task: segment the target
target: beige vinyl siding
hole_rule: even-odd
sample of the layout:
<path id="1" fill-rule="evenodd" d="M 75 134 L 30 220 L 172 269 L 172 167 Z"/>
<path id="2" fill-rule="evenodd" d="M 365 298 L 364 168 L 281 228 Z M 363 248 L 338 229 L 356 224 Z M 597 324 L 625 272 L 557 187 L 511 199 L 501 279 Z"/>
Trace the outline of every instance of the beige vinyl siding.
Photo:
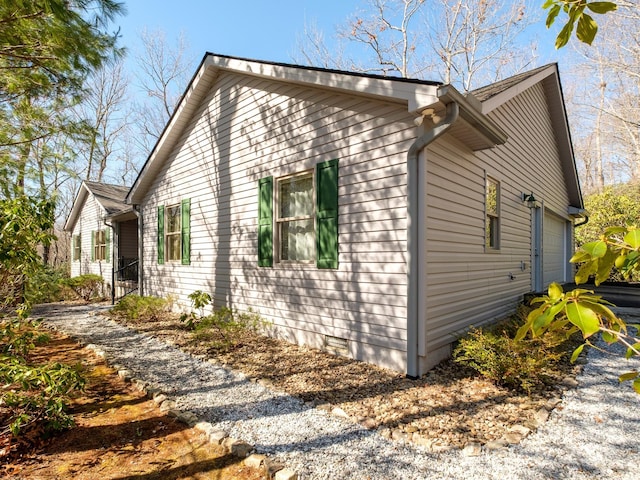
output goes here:
<path id="1" fill-rule="evenodd" d="M 505 145 L 474 153 L 447 135 L 430 146 L 427 153 L 427 252 L 426 345 L 427 355 L 447 345 L 468 328 L 507 314 L 532 288 L 531 211 L 521 200 L 522 192 L 532 193 L 549 209 L 566 219 L 568 199 L 558 152 L 542 86 L 538 84 L 526 90 L 488 115 L 510 136 Z M 500 247 L 498 251 L 484 250 L 484 211 L 485 179 L 487 175 L 500 182 Z"/>
<path id="2" fill-rule="evenodd" d="M 96 274 L 102 276 L 106 284 L 111 284 L 111 280 L 112 266 L 111 261 L 91 261 L 92 231 L 105 230 L 109 228 L 103 223 L 102 219 L 105 214 L 104 209 L 100 206 L 91 193 L 87 193 L 85 201 L 72 232 L 72 235 L 81 235 L 81 257 L 80 261 L 71 261 L 71 277 L 86 274 Z M 113 258 L 113 235 L 111 232 L 109 245 L 111 252 L 110 258 Z"/>
<path id="3" fill-rule="evenodd" d="M 406 329 L 406 152 L 416 132 L 405 106 L 381 102 L 228 73 L 223 73 L 192 116 L 143 202 L 145 293 L 163 296 L 174 295 L 183 309 L 189 307 L 188 294 L 198 289 L 212 293 L 216 304 L 255 310 L 274 325 L 277 336 L 321 347 L 325 334 L 348 339 L 351 356 L 401 370 L 405 369 Z M 264 176 L 278 177 L 311 169 L 319 162 L 339 158 L 339 269 L 321 271 L 313 265 L 258 267 L 257 248 L 257 183 Z M 157 206 L 176 204 L 183 198 L 191 198 L 191 265 L 156 264 Z"/>

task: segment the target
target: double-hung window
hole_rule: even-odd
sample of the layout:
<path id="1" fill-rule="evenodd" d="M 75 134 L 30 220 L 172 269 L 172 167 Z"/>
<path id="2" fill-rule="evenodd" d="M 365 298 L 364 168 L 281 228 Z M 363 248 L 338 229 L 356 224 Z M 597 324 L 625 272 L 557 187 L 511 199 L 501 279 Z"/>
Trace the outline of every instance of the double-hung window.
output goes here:
<path id="1" fill-rule="evenodd" d="M 279 260 L 285 262 L 312 262 L 315 258 L 315 234 L 314 181 L 313 171 L 277 179 L 277 215 L 276 219 L 278 240 L 278 252 Z"/>
<path id="2" fill-rule="evenodd" d="M 103 261 L 107 260 L 107 245 L 108 241 L 107 234 L 107 230 L 98 230 L 93 232 L 93 242 L 92 261 Z"/>
<path id="3" fill-rule="evenodd" d="M 72 238 L 72 260 L 75 261 L 80 261 L 81 259 L 81 236 L 79 233 L 78 235 L 74 235 Z"/>
<path id="4" fill-rule="evenodd" d="M 166 205 L 159 205 L 157 217 L 158 224 L 157 245 L 157 258 L 158 264 L 164 264 L 165 261 L 172 262 L 178 262 L 184 265 L 190 265 L 190 213 L 191 203 L 189 198 L 183 200 L 178 204 Z"/>
<path id="5" fill-rule="evenodd" d="M 315 169 L 281 177 L 277 179 L 270 177 L 261 178 L 258 182 L 258 264 L 262 267 L 272 267 L 274 263 L 315 263 L 318 269 L 338 269 L 338 159 L 317 163 Z"/>
<path id="6" fill-rule="evenodd" d="M 179 204 L 165 207 L 165 240 L 166 261 L 180 261 L 182 252 L 181 223 L 181 209 Z"/>
<path id="7" fill-rule="evenodd" d="M 500 187 L 499 182 L 489 177 L 486 178 L 485 197 L 485 210 L 486 214 L 485 223 L 485 248 L 493 250 L 499 249 L 500 209 Z"/>

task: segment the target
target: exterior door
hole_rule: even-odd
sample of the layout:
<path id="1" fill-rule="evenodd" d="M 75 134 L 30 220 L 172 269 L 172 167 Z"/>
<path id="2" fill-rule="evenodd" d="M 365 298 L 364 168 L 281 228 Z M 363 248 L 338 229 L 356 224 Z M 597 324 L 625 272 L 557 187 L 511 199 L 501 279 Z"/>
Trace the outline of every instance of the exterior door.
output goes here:
<path id="1" fill-rule="evenodd" d="M 568 261 L 568 228 L 569 222 L 541 207 L 532 208 L 532 287 L 535 292 L 543 292 L 553 282 L 563 283 L 567 281 Z"/>

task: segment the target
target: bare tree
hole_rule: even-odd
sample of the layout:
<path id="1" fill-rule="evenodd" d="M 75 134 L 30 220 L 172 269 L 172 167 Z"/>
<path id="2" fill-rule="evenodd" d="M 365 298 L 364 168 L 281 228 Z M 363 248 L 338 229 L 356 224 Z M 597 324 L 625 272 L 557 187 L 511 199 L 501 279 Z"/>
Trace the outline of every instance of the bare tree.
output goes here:
<path id="1" fill-rule="evenodd" d="M 468 91 L 483 84 L 487 84 L 519 72 L 531 66 L 536 61 L 535 44 L 518 41 L 525 30 L 537 18 L 530 12 L 525 16 L 527 5 L 525 1 L 483 0 L 437 0 L 428 13 L 429 43 L 433 52 L 443 63 L 438 69 L 445 83 L 458 85 L 463 91 Z"/>
<path id="2" fill-rule="evenodd" d="M 124 71 L 124 66 L 121 61 L 114 64 L 109 64 L 94 73 L 88 81 L 86 97 L 78 110 L 78 116 L 88 124 L 88 137 L 86 147 L 80 150 L 82 154 L 80 160 L 83 164 L 84 178 L 88 180 L 103 181 L 108 167 L 119 161 L 119 140 L 129 121 L 127 111 L 128 90 L 127 92 L 128 79 Z"/>
<path id="3" fill-rule="evenodd" d="M 572 70 L 577 72 L 574 82 L 583 86 L 574 97 L 571 110 L 573 124 L 579 126 L 574 137 L 578 158 L 585 166 L 581 179 L 586 190 L 600 191 L 606 184 L 640 180 L 640 42 L 637 33 L 640 23 L 640 6 L 638 0 L 618 2 L 618 9 L 602 17 L 601 28 L 605 33 L 597 36 L 593 46 L 574 45 L 581 59 Z"/>
<path id="4" fill-rule="evenodd" d="M 356 71 L 421 78 L 441 79 L 446 83 L 452 83 L 466 91 L 478 86 L 518 72 L 531 65 L 536 58 L 534 45 L 527 45 L 519 40 L 524 31 L 538 17 L 531 13 L 524 15 L 529 1 L 483 0 L 369 0 L 367 9 L 356 13 L 345 26 L 338 30 L 337 43 L 340 55 L 327 46 L 323 35 L 314 28 L 305 28 L 306 41 L 299 44 L 299 48 L 303 61 L 314 65 L 344 67 Z M 350 44 L 343 50 L 344 42 Z"/>
<path id="5" fill-rule="evenodd" d="M 417 47 L 421 37 L 420 30 L 417 26 L 424 0 L 370 0 L 370 13 L 363 12 L 354 16 L 347 27 L 340 32 L 343 37 L 366 46 L 369 52 L 374 54 L 374 59 L 367 62 L 367 66 L 359 66 L 354 62 L 351 68 L 363 71 L 381 73 L 385 75 L 392 73 L 399 74 L 404 77 L 417 74 L 422 70 L 414 61 Z"/>
<path id="6" fill-rule="evenodd" d="M 144 49 L 135 56 L 139 72 L 136 74 L 138 86 L 146 96 L 146 100 L 136 105 L 137 119 L 140 129 L 140 147 L 144 152 L 148 153 L 156 142 L 175 109 L 188 82 L 195 63 L 184 34 L 180 34 L 174 46 L 169 45 L 165 34 L 162 30 L 150 31 L 145 30 L 140 35 Z"/>
<path id="7" fill-rule="evenodd" d="M 335 45 L 331 48 L 328 47 L 324 32 L 320 29 L 314 21 L 309 22 L 305 22 L 302 34 L 296 39 L 296 51 L 291 55 L 295 63 L 300 64 L 311 65 L 322 68 L 333 69 L 348 70 L 351 68 L 348 61 L 345 60 L 344 43 L 341 38 L 336 38 Z"/>

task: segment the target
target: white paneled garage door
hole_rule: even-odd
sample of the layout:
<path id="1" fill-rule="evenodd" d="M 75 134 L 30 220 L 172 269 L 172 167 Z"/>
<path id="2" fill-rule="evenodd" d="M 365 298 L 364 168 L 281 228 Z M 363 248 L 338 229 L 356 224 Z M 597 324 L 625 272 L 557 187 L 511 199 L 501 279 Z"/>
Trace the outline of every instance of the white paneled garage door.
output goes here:
<path id="1" fill-rule="evenodd" d="M 543 272 L 542 277 L 545 289 L 551 282 L 557 282 L 561 283 L 566 281 L 567 258 L 566 249 L 567 242 L 566 237 L 567 222 L 561 218 L 554 215 L 548 212 L 544 212 L 543 239 L 543 263 L 542 261 Z"/>

